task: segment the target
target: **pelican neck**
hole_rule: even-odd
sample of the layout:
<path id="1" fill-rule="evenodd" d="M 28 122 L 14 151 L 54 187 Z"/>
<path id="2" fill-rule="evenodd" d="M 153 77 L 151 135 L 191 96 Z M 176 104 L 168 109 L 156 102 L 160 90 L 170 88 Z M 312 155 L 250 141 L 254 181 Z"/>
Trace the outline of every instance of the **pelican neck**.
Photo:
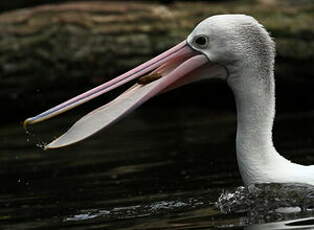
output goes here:
<path id="1" fill-rule="evenodd" d="M 232 76 L 228 79 L 228 83 L 232 90 L 235 98 L 237 113 L 237 124 L 236 147 L 238 164 L 242 178 L 245 184 L 263 182 L 265 175 L 265 168 L 269 167 L 275 162 L 283 161 L 284 158 L 279 155 L 273 146 L 272 135 L 272 130 L 275 113 L 275 84 L 273 74 L 273 72 L 266 73 L 264 72 L 246 70 L 241 73 L 241 76 Z"/>

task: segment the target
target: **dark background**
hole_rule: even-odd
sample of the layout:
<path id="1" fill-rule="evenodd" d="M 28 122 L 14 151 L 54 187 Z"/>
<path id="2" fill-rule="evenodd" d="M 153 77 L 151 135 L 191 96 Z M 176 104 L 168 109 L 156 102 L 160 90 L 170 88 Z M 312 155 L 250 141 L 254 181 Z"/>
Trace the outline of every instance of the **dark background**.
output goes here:
<path id="1" fill-rule="evenodd" d="M 0 2 L 0 73 L 0 105 L 5 111 L 3 121 L 21 121 L 71 97 L 118 75 L 156 55 L 184 39 L 198 22 L 211 15 L 226 13 L 244 13 L 254 16 L 269 30 L 277 45 L 276 70 L 277 112 L 300 111 L 311 111 L 314 107 L 313 97 L 314 81 L 312 68 L 314 57 L 314 30 L 312 25 L 314 10 L 312 1 L 263 0 L 257 1 L 151 1 L 75 1 L 13 0 Z M 235 110 L 231 92 L 222 81 L 209 81 L 204 83 L 190 85 L 152 100 L 146 106 L 176 106 L 189 105 L 204 106 L 216 109 Z M 105 96 L 82 108 L 91 109 L 107 100 Z"/>

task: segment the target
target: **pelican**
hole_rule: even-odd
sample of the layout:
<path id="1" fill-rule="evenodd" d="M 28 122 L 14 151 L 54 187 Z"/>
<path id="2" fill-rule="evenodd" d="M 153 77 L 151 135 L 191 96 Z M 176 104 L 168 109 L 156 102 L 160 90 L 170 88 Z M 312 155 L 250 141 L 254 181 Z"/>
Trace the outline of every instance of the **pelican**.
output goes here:
<path id="1" fill-rule="evenodd" d="M 220 15 L 209 17 L 198 24 L 187 38 L 187 39 L 170 49 L 141 65 L 99 86 L 73 98 L 38 115 L 25 120 L 24 125 L 32 124 L 50 118 L 75 107 L 134 79 L 138 79 L 136 84 L 109 103 L 91 112 L 80 119 L 64 134 L 47 145 L 46 149 L 58 148 L 75 143 L 88 137 L 105 127 L 113 123 L 142 104 L 150 98 L 157 95 L 197 80 L 217 78 L 225 80 L 233 92 L 235 99 L 237 111 L 236 153 L 240 172 L 245 185 L 256 183 L 302 183 L 314 185 L 314 165 L 308 166 L 301 165 L 291 162 L 279 154 L 274 147 L 272 139 L 272 130 L 275 111 L 275 98 L 274 67 L 275 45 L 267 31 L 252 16 L 233 14 L 235 15 Z"/>

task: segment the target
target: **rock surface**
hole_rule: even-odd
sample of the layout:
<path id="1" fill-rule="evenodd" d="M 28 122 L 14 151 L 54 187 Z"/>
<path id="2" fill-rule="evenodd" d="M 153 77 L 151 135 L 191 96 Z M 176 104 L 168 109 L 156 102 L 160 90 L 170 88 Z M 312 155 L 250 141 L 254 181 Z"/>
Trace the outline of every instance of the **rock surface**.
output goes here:
<path id="1" fill-rule="evenodd" d="M 212 15 L 227 13 L 242 13 L 254 16 L 270 31 L 277 44 L 277 77 L 279 84 L 286 84 L 304 86 L 300 91 L 314 86 L 314 77 L 311 69 L 314 58 L 314 33 L 313 20 L 314 4 L 290 4 L 283 1 L 277 1 L 271 7 L 262 1 L 242 4 L 235 2 L 215 3 L 197 2 L 191 3 L 181 2 L 168 5 L 114 1 L 110 2 L 87 2 L 80 2 L 55 5 L 46 5 L 8 12 L 0 14 L 0 83 L 1 87 L 0 96 L 0 106 L 5 106 L 9 112 L 26 111 L 29 105 L 36 103 L 39 112 L 43 108 L 63 100 L 75 94 L 111 78 L 135 66 L 184 39 L 195 25 L 203 19 Z"/>

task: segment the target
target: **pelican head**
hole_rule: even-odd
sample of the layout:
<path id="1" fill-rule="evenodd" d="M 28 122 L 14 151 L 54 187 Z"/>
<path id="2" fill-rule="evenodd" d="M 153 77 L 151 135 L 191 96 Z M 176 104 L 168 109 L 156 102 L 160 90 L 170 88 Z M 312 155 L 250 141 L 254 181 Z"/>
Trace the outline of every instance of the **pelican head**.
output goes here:
<path id="1" fill-rule="evenodd" d="M 273 68 L 274 62 L 274 43 L 265 29 L 254 18 L 244 15 L 218 15 L 206 19 L 197 25 L 186 40 L 143 64 L 101 85 L 52 108 L 36 116 L 25 120 L 24 125 L 36 123 L 57 115 L 75 107 L 132 80 L 137 79 L 137 83 L 125 92 L 112 101 L 86 115 L 78 121 L 64 134 L 47 145 L 45 149 L 63 147 L 81 141 L 107 126 L 115 122 L 128 113 L 133 110 L 152 97 L 191 82 L 203 79 L 217 78 L 226 80 L 234 94 L 237 108 L 237 129 L 236 146 L 238 162 L 241 174 L 245 184 L 272 182 L 301 182 L 314 184 L 313 176 L 314 172 L 313 166 L 303 166 L 292 163 L 278 154 L 273 145 L 272 138 L 272 128 L 275 111 Z"/>
<path id="2" fill-rule="evenodd" d="M 196 26 L 187 39 L 188 44 L 195 50 L 205 55 L 210 62 L 220 64 L 226 68 L 230 77 L 240 77 L 242 76 L 240 72 L 248 68 L 254 68 L 264 72 L 268 76 L 273 70 L 274 58 L 275 54 L 274 43 L 268 33 L 261 24 L 258 23 L 252 16 L 233 14 L 231 15 L 220 15 L 209 17 Z M 212 78 L 209 74 L 207 78 Z"/>

